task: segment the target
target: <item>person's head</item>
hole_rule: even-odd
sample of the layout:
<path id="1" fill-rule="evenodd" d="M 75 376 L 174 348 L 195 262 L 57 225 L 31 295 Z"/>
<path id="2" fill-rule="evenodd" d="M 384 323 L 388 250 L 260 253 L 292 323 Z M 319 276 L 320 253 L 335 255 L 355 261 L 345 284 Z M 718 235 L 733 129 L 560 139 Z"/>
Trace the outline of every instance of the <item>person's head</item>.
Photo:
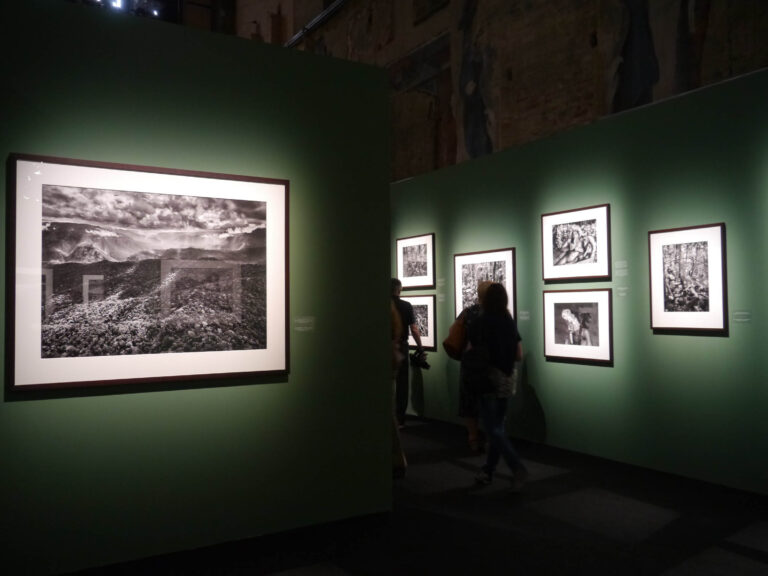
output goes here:
<path id="1" fill-rule="evenodd" d="M 402 288 L 402 282 L 397 278 L 391 278 L 391 295 L 396 297 L 400 295 Z"/>
<path id="2" fill-rule="evenodd" d="M 501 283 L 491 283 L 487 288 L 483 299 L 482 300 L 482 305 L 484 312 L 494 315 L 504 315 L 508 313 L 508 304 L 509 302 L 506 290 Z"/>
<path id="3" fill-rule="evenodd" d="M 477 287 L 478 302 L 482 305 L 486 292 L 488 288 L 493 282 L 487 280 L 479 283 Z"/>

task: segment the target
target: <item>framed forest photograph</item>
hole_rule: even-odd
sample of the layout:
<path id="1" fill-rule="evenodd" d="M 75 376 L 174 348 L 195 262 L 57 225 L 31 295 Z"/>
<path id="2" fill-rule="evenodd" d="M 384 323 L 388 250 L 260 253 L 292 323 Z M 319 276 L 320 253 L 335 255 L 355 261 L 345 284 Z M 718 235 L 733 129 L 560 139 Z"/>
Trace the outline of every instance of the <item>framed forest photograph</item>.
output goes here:
<path id="1" fill-rule="evenodd" d="M 231 377 L 269 373 L 288 373 L 287 314 L 287 233 L 288 181 L 15 154 L 8 159 L 7 302 L 7 382 L 12 390 L 96 386 L 159 381 Z"/>
<path id="2" fill-rule="evenodd" d="M 601 364 L 611 365 L 613 361 L 612 334 L 612 289 L 598 289 L 596 290 L 544 291 L 544 354 L 547 359 L 580 363 Z"/>
<path id="3" fill-rule="evenodd" d="M 403 289 L 429 289 L 435 287 L 435 276 L 434 233 L 423 235 L 396 239 L 397 267 L 397 277 L 401 280 Z"/>
<path id="4" fill-rule="evenodd" d="M 654 231 L 648 232 L 649 250 L 651 313 L 651 328 L 656 331 L 698 332 L 724 335 L 728 332 L 725 232 L 725 223 Z"/>
<path id="5" fill-rule="evenodd" d="M 429 351 L 437 351 L 436 335 L 435 295 L 426 295 L 424 296 L 402 296 L 401 299 L 408 302 L 413 306 L 414 314 L 419 331 L 423 348 Z M 417 347 L 414 339 L 409 330 L 409 347 L 413 349 Z"/>
<path id="6" fill-rule="evenodd" d="M 509 300 L 509 311 L 516 319 L 515 251 L 514 247 L 496 250 L 458 254 L 454 256 L 455 318 L 459 315 L 461 311 L 477 303 L 477 286 L 484 281 L 499 282 L 505 286 Z"/>
<path id="7" fill-rule="evenodd" d="M 610 221 L 610 204 L 596 206 L 553 213 L 543 214 L 541 218 L 542 260 L 543 281 L 548 282 L 576 280 L 611 280 Z"/>

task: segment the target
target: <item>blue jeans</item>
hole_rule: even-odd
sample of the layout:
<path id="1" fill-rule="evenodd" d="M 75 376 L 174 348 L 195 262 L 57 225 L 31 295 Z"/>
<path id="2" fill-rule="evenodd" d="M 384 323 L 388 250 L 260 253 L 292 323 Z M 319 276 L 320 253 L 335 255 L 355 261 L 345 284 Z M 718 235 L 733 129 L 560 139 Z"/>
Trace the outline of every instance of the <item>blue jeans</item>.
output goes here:
<path id="1" fill-rule="evenodd" d="M 483 468 L 486 473 L 492 476 L 502 455 L 511 472 L 515 473 L 525 469 L 519 456 L 506 435 L 505 424 L 508 402 L 508 398 L 500 398 L 493 394 L 484 394 L 479 399 L 479 411 L 486 433 L 489 437 L 489 448 L 485 464 Z"/>

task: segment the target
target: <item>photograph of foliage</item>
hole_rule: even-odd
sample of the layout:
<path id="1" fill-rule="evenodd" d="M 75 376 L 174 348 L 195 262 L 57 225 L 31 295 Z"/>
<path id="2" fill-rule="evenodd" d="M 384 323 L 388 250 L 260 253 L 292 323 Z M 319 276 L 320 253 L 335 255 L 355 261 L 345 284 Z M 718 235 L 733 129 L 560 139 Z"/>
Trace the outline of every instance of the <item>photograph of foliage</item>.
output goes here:
<path id="1" fill-rule="evenodd" d="M 725 334 L 727 330 L 727 303 L 725 241 L 725 224 L 715 224 L 649 232 L 649 256 L 651 299 L 651 327 L 658 331 L 704 331 Z"/>
<path id="2" fill-rule="evenodd" d="M 403 289 L 425 289 L 434 288 L 435 284 L 434 275 L 434 234 L 423 235 L 396 239 L 397 269 L 397 277 L 401 280 Z"/>
<path id="3" fill-rule="evenodd" d="M 8 248 L 9 275 L 14 281 L 7 314 L 15 329 L 7 345 L 13 358 L 14 388 L 72 387 L 287 371 L 287 354 L 285 257 L 287 181 L 19 155 L 8 159 L 16 190 L 8 196 L 13 230 Z"/>
<path id="4" fill-rule="evenodd" d="M 662 245 L 662 253 L 664 272 L 664 311 L 669 312 L 704 312 L 709 311 L 709 282 L 708 243 L 704 241 L 679 244 Z"/>
<path id="5" fill-rule="evenodd" d="M 477 304 L 477 287 L 481 282 L 488 281 L 501 283 L 505 286 L 509 299 L 509 307 L 513 317 L 516 317 L 515 257 L 515 248 L 459 254 L 454 255 L 455 311 L 456 318 L 464 309 Z"/>
<path id="6" fill-rule="evenodd" d="M 437 331 L 436 326 L 435 295 L 426 295 L 424 296 L 403 296 L 402 300 L 406 301 L 412 304 L 417 325 L 420 334 L 422 345 L 425 350 L 432 351 L 436 351 L 436 339 Z M 416 343 L 412 335 L 409 332 L 409 348 L 417 348 Z"/>
<path id="7" fill-rule="evenodd" d="M 596 290 L 544 291 L 544 319 L 545 357 L 549 360 L 557 360 L 571 362 L 610 365 L 613 361 L 612 334 L 612 292 L 609 288 Z"/>
<path id="8" fill-rule="evenodd" d="M 543 280 L 548 281 L 585 280 L 609 280 L 611 274 L 610 257 L 610 204 L 546 214 L 542 215 L 542 260 Z"/>

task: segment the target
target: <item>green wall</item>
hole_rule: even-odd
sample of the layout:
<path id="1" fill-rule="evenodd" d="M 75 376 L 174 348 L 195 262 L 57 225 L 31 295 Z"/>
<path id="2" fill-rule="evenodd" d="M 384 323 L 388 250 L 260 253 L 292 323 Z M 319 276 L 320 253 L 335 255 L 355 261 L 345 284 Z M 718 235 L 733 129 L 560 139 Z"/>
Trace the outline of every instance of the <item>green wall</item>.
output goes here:
<path id="1" fill-rule="evenodd" d="M 149 385 L 134 393 L 77 395 L 16 401 L 6 395 L 0 407 L 0 561 L 7 573 L 54 573 L 271 533 L 306 525 L 389 510 L 391 505 L 388 310 L 388 134 L 386 76 L 379 70 L 63 2 L 3 2 L 0 108 L 0 180 L 5 200 L 5 158 L 12 152 L 290 179 L 290 375 L 283 379 L 220 382 L 218 386 L 154 390 Z M 0 200 L 1 222 L 7 222 L 5 202 Z M 5 261 L 4 233 L 0 258 Z"/>
<path id="2" fill-rule="evenodd" d="M 540 141 L 436 173 L 392 185 L 392 247 L 398 238 L 434 232 L 436 239 L 438 341 L 442 341 L 453 318 L 453 254 L 514 246 L 517 250 L 517 302 L 525 350 L 523 394 L 511 404 L 510 428 L 517 436 L 576 451 L 763 493 L 768 492 L 768 466 L 762 457 L 768 447 L 768 373 L 765 361 L 765 338 L 768 331 L 766 288 L 768 277 L 768 106 L 768 71 L 759 73 L 608 119 Z M 647 231 L 718 222 L 726 222 L 730 335 L 726 337 L 655 335 L 650 328 Z M 600 288 L 613 288 L 614 367 L 602 367 L 549 362 L 543 356 L 542 290 L 547 289 Z M 611 210 L 613 279 L 609 282 L 544 284 L 542 280 L 540 214 L 610 202 Z M 456 422 L 458 366 L 441 351 L 430 355 L 431 369 L 418 377 L 410 409 L 431 418 Z M 394 249 L 390 265 L 396 270 Z"/>

